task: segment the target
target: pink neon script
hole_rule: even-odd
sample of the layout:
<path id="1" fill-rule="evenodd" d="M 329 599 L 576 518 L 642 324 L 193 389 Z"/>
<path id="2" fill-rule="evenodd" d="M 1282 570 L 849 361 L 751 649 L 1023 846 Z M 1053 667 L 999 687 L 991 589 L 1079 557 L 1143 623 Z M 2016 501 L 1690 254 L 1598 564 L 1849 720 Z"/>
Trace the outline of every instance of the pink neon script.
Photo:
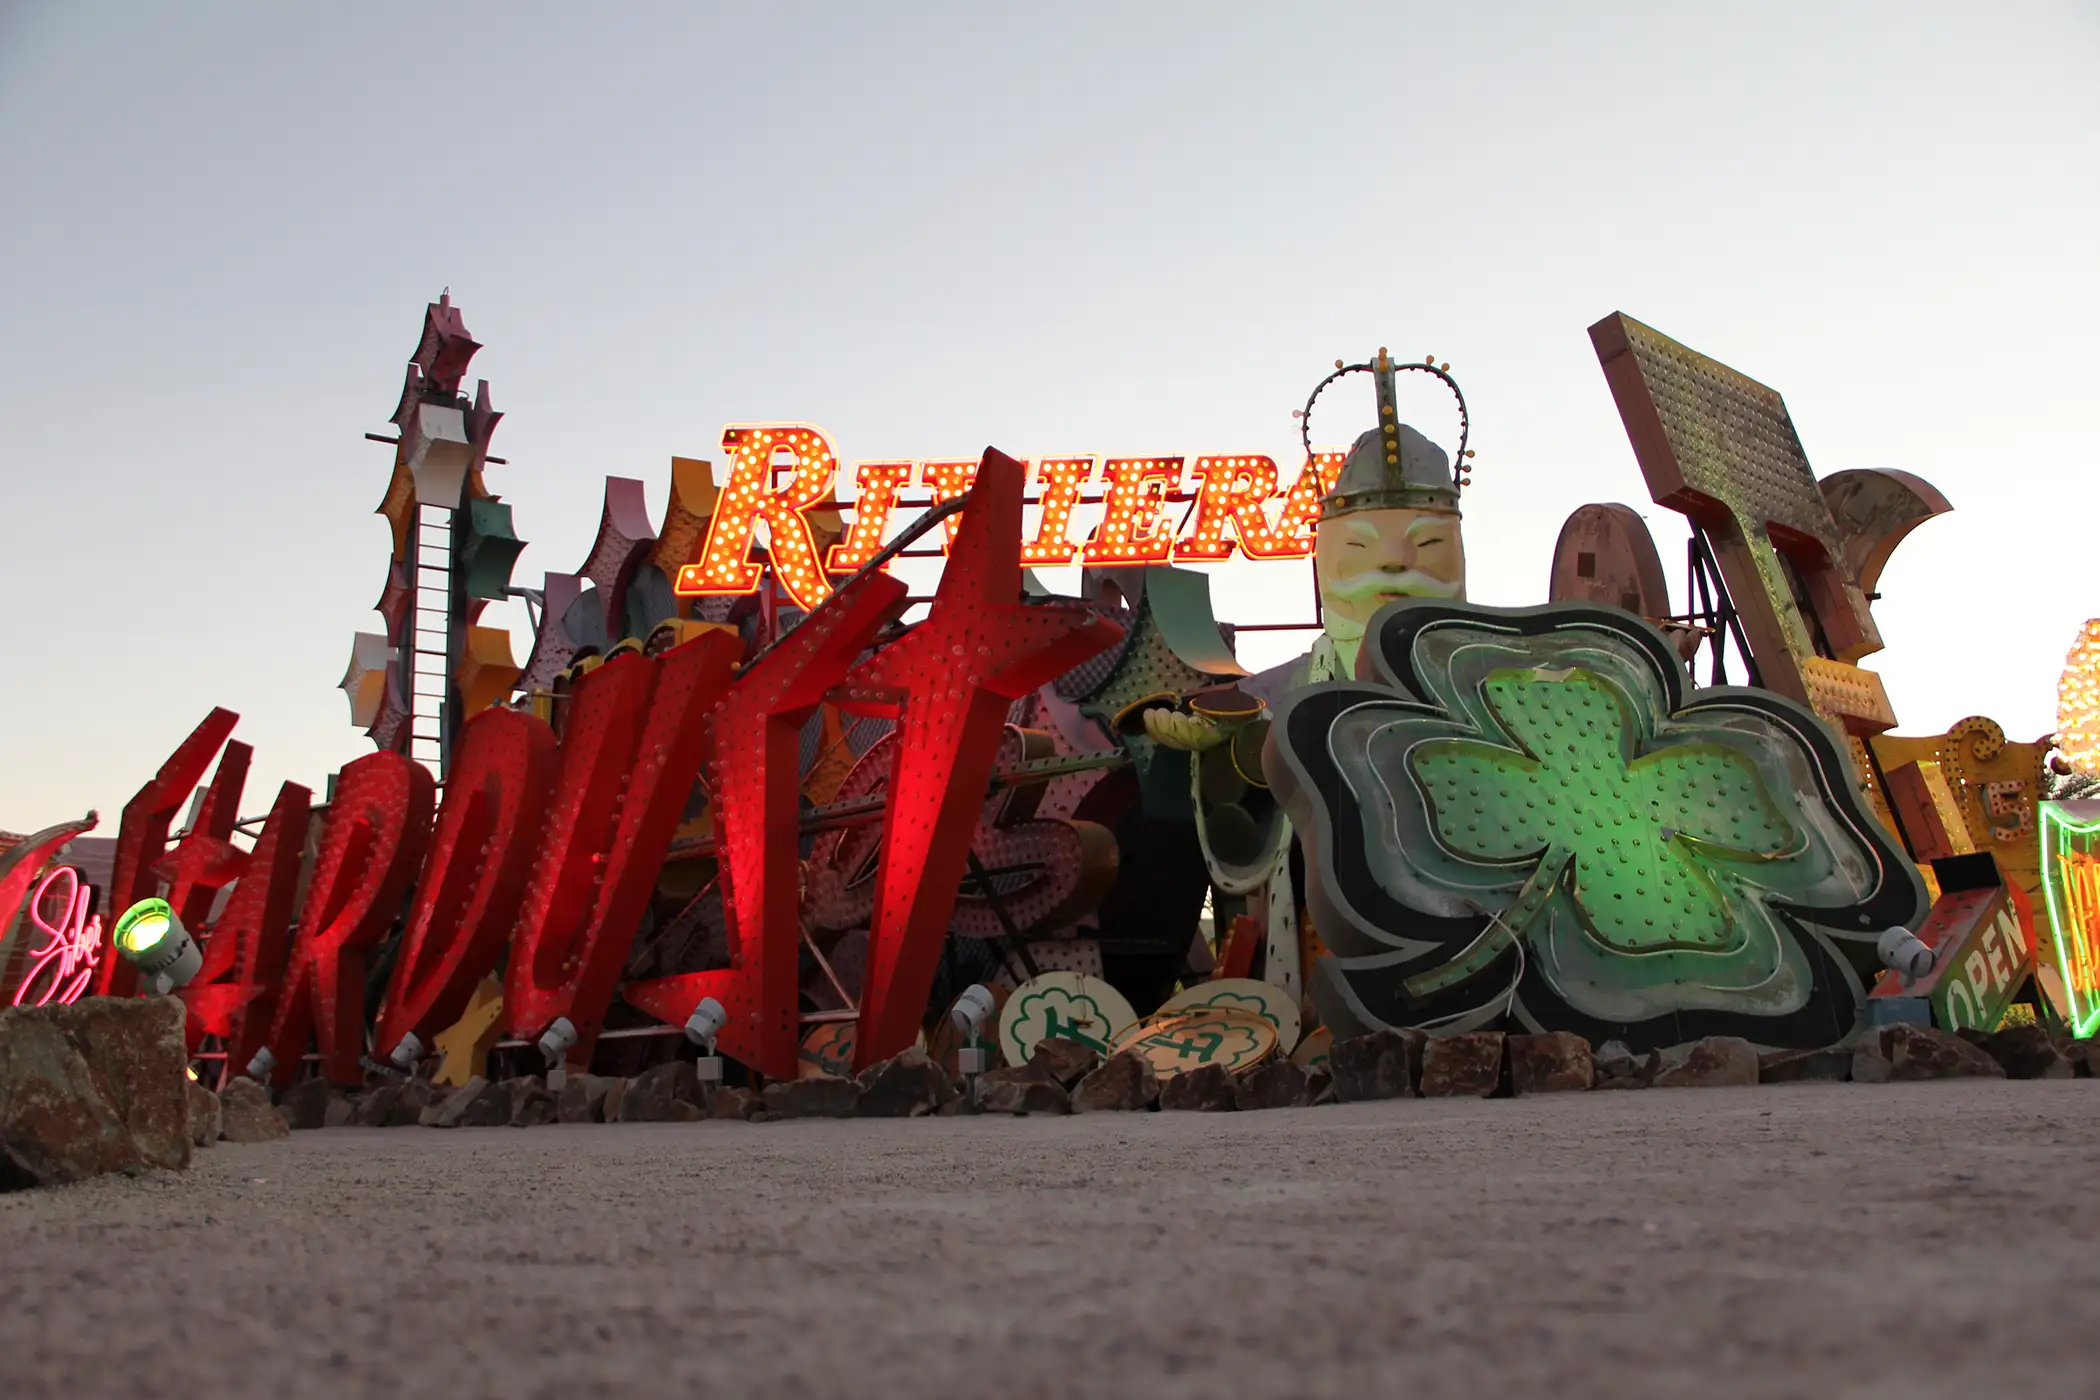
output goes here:
<path id="1" fill-rule="evenodd" d="M 47 936 L 48 942 L 32 950 L 29 968 L 13 1000 L 16 1007 L 72 1003 L 82 995 L 101 959 L 101 918 L 87 916 L 91 892 L 80 884 L 77 870 L 62 865 L 43 878 L 29 901 L 29 927 Z M 48 969 L 52 976 L 42 995 L 32 999 L 31 993 Z M 60 911 L 55 923 L 45 917 L 47 908 L 55 907 Z"/>

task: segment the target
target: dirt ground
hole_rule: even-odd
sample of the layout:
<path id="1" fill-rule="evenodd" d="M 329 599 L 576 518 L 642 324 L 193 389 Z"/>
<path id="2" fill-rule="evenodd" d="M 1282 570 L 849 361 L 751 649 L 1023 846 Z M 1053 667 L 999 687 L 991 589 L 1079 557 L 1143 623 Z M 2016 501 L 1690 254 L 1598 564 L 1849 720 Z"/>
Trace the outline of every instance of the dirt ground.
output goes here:
<path id="1" fill-rule="evenodd" d="M 0 1197 L 0 1396 L 390 1397 L 800 1396 L 1251 1396 L 1880 1397 L 2100 1395 L 2100 1081 L 1657 1091 L 1484 1102 L 1402 1102 L 1252 1114 L 299 1133 L 285 1143 L 202 1151 L 193 1170 Z"/>

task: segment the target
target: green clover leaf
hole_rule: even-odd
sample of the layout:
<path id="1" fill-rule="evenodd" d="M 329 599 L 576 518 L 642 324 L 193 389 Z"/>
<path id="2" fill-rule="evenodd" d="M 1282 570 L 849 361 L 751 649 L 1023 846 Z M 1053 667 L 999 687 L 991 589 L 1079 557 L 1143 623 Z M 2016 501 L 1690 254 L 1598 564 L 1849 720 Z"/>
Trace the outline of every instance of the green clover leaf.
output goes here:
<path id="1" fill-rule="evenodd" d="M 1677 949 L 1732 953 L 1743 937 L 1716 871 L 1731 863 L 1781 861 L 1797 846 L 1797 836 L 1742 753 L 1715 743 L 1686 742 L 1637 753 L 1627 700 L 1611 683 L 1586 670 L 1509 669 L 1491 673 L 1482 690 L 1491 713 L 1512 746 L 1471 739 L 1429 739 L 1416 746 L 1409 759 L 1441 842 L 1463 858 L 1505 865 L 1533 864 L 1532 872 L 1495 931 L 1465 964 L 1491 957 L 1535 918 L 1565 874 L 1584 929 L 1605 947 L 1628 954 Z"/>

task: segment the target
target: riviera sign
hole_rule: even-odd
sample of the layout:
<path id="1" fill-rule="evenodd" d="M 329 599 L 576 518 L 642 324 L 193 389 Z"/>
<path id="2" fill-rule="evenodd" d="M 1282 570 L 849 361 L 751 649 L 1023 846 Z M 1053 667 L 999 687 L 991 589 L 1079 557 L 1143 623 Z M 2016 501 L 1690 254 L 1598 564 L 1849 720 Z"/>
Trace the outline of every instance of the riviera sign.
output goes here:
<path id="1" fill-rule="evenodd" d="M 1194 460 L 1194 508 L 1181 535 L 1165 513 L 1171 502 L 1186 499 L 1184 457 L 1108 457 L 1044 458 L 1027 464 L 1038 521 L 1021 548 L 1024 567 L 1094 566 L 1224 561 L 1237 550 L 1251 559 L 1291 560 L 1311 558 L 1321 498 L 1331 489 L 1345 454 L 1316 453 L 1287 490 L 1279 490 L 1278 463 L 1263 454 L 1200 456 Z M 823 431 L 809 424 L 729 425 L 721 440 L 730 460 L 700 556 L 677 572 L 673 588 L 679 596 L 743 594 L 756 588 L 763 565 L 751 556 L 759 524 L 767 526 L 770 565 L 795 603 L 812 609 L 831 592 L 831 578 L 848 575 L 869 563 L 882 548 L 901 491 L 914 485 L 931 490 L 937 502 L 960 496 L 972 486 L 977 460 L 877 461 L 856 464 L 850 525 L 834 495 L 841 467 Z M 1090 502 L 1103 506 L 1103 519 L 1083 542 L 1068 537 L 1074 508 Z M 777 471 L 792 472 L 785 486 L 774 485 Z M 837 535 L 827 547 L 819 533 Z"/>

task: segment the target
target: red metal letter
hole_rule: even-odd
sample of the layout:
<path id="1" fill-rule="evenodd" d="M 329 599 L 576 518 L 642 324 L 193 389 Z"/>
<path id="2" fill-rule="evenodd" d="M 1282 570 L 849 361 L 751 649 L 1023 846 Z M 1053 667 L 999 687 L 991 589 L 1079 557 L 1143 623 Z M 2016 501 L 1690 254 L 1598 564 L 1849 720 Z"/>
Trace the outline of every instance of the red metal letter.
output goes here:
<path id="1" fill-rule="evenodd" d="M 207 1033 L 224 1038 L 230 1071 L 238 1075 L 266 1040 L 277 1006 L 285 971 L 285 949 L 311 815 L 311 792 L 300 785 L 285 782 L 222 913 L 204 943 L 203 963 L 193 982 L 179 993 L 187 1005 L 186 1034 L 193 1054 Z"/>

